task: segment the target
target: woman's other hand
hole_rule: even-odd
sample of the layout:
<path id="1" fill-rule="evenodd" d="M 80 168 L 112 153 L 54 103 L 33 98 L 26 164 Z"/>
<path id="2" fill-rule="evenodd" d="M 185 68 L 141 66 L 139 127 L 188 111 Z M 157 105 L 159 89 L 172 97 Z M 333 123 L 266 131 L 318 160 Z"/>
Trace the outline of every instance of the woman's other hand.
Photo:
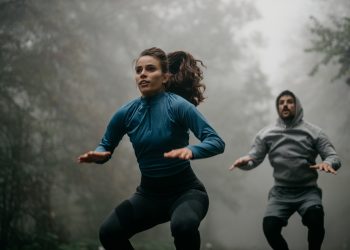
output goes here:
<path id="1" fill-rule="evenodd" d="M 164 157 L 167 158 L 177 158 L 181 159 L 186 160 L 192 159 L 193 157 L 192 151 L 188 148 L 184 147 L 186 148 L 175 149 L 168 152 L 164 153 Z"/>
<path id="2" fill-rule="evenodd" d="M 79 156 L 77 160 L 78 160 L 78 163 L 88 163 L 101 162 L 105 161 L 110 158 L 111 154 L 111 152 L 102 152 L 90 151 L 84 154 Z"/>

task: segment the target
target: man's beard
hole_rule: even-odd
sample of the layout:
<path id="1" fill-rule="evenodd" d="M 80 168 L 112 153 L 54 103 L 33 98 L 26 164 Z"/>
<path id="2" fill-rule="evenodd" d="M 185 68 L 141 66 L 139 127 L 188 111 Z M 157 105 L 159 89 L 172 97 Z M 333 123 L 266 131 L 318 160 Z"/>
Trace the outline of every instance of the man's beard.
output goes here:
<path id="1" fill-rule="evenodd" d="M 292 122 L 295 116 L 296 115 L 289 115 L 288 117 L 284 117 L 284 118 L 281 117 L 284 122 L 288 124 Z"/>

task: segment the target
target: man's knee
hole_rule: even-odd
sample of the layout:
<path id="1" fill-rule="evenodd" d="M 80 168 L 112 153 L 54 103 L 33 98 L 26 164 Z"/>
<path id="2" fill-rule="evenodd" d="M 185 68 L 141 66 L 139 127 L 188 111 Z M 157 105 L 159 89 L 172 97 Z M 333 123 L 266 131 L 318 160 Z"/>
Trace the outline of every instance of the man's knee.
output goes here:
<path id="1" fill-rule="evenodd" d="M 322 229 L 324 226 L 324 211 L 322 206 L 320 205 L 316 205 L 309 208 L 308 208 L 302 219 L 303 224 L 309 228 L 313 229 L 314 228 L 318 228 Z"/>
<path id="2" fill-rule="evenodd" d="M 287 225 L 287 222 L 278 217 L 272 216 L 267 216 L 269 217 L 264 217 L 263 222 L 263 230 L 266 237 L 271 236 L 269 235 L 280 234 L 283 227 Z"/>

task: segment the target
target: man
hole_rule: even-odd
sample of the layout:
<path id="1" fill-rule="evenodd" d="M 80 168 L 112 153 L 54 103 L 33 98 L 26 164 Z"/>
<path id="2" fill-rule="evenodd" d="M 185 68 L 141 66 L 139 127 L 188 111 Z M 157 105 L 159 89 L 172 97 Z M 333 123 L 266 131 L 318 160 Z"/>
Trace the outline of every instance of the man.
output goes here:
<path id="1" fill-rule="evenodd" d="M 230 168 L 231 171 L 237 167 L 244 170 L 249 170 L 258 166 L 268 153 L 270 163 L 273 168 L 273 173 L 275 184 L 270 191 L 268 204 L 263 221 L 263 230 L 268 242 L 273 249 L 278 250 L 285 250 L 289 248 L 281 233 L 282 227 L 286 226 L 291 215 L 296 211 L 302 216 L 302 222 L 308 229 L 308 241 L 310 250 L 320 249 L 322 244 L 325 232 L 324 227 L 324 214 L 321 197 L 322 197 L 321 189 L 317 186 L 318 170 L 328 173 L 336 174 L 336 170 L 340 168 L 341 164 L 333 146 L 327 137 L 320 128 L 303 120 L 303 109 L 297 97 L 290 90 L 285 90 L 276 97 L 276 106 L 279 117 L 276 124 L 262 129 L 256 136 L 252 147 L 248 154 L 236 160 Z M 316 164 L 316 157 L 320 155 L 322 162 Z"/>

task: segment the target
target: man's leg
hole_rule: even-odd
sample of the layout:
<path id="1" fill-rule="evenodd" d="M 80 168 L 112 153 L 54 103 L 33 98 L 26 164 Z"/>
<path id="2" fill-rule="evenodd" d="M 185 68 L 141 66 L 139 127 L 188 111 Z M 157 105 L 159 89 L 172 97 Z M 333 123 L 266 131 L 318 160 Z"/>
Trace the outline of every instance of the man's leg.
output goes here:
<path id="1" fill-rule="evenodd" d="M 171 231 L 174 238 L 174 242 L 177 250 L 200 250 L 200 234 L 198 229 L 201 221 L 205 216 L 207 212 L 209 203 L 208 197 L 206 192 L 194 189 L 187 192 L 176 200 L 172 208 L 171 221 Z"/>
<path id="2" fill-rule="evenodd" d="M 282 229 L 282 227 L 286 226 L 287 223 L 283 220 L 277 217 L 273 216 L 267 216 L 269 217 L 264 217 L 263 222 L 263 230 L 266 238 L 272 249 L 277 250 L 288 250 L 288 246 L 286 242 L 281 233 Z"/>
<path id="3" fill-rule="evenodd" d="M 306 210 L 306 211 L 302 219 L 303 224 L 308 227 L 308 234 L 309 250 L 320 250 L 324 237 L 325 233 L 324 224 L 324 214 L 323 207 L 320 205 L 315 205 L 310 207 Z"/>
<path id="4" fill-rule="evenodd" d="M 288 245 L 286 241 L 281 234 L 282 228 L 286 226 L 291 215 L 296 211 L 298 207 L 298 203 L 295 197 L 297 195 L 294 189 L 289 188 L 285 187 L 279 187 L 275 186 L 271 188 L 269 193 L 268 204 L 265 213 L 263 221 L 263 230 L 266 238 L 272 249 L 277 250 L 289 250 Z"/>

